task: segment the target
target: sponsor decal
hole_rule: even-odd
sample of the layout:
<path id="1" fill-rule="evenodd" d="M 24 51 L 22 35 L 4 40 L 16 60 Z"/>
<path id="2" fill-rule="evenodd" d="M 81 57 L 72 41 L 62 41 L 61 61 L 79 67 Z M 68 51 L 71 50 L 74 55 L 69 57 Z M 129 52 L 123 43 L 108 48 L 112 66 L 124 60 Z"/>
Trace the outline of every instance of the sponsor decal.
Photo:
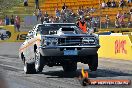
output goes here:
<path id="1" fill-rule="evenodd" d="M 81 73 L 80 77 L 79 75 L 79 80 L 82 86 L 93 85 L 130 85 L 131 84 L 131 80 L 123 79 L 91 79 L 90 80 L 88 71 L 84 71 L 84 68 L 82 68 Z"/>
<path id="2" fill-rule="evenodd" d="M 1 28 L 0 29 L 0 40 L 6 40 L 10 38 L 11 36 L 11 32 L 5 29 Z"/>
<path id="3" fill-rule="evenodd" d="M 126 40 L 116 40 L 115 43 L 115 54 L 122 53 L 123 54 L 127 54 L 127 51 L 125 45 L 126 47 Z"/>
<path id="4" fill-rule="evenodd" d="M 17 37 L 16 41 L 17 40 L 26 40 L 26 38 L 27 34 L 18 34 Z"/>

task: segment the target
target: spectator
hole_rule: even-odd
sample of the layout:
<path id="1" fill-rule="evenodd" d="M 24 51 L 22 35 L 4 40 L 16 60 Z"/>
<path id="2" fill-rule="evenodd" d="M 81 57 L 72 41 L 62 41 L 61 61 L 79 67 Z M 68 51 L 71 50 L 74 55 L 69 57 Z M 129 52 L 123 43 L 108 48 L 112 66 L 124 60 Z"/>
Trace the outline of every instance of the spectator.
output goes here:
<path id="1" fill-rule="evenodd" d="M 35 8 L 38 9 L 39 9 L 39 0 L 35 0 Z"/>
<path id="2" fill-rule="evenodd" d="M 88 6 L 85 11 L 86 14 L 89 14 L 90 10 L 90 8 Z"/>
<path id="3" fill-rule="evenodd" d="M 79 7 L 78 11 L 77 9 L 77 14 L 80 15 L 81 7 Z"/>
<path id="4" fill-rule="evenodd" d="M 91 20 L 92 18 L 90 14 L 88 14 L 85 19 L 86 19 L 87 25 L 87 27 L 91 28 L 92 26 L 92 21 Z"/>
<path id="5" fill-rule="evenodd" d="M 44 21 L 48 23 L 49 21 L 49 16 L 47 12 L 45 12 L 44 15 Z"/>
<path id="6" fill-rule="evenodd" d="M 72 11 L 74 10 L 70 10 L 70 14 L 73 18 L 74 17 L 77 15 Z"/>
<path id="7" fill-rule="evenodd" d="M 10 23 L 9 17 L 6 15 L 5 18 L 5 25 L 9 25 Z"/>
<path id="8" fill-rule="evenodd" d="M 116 7 L 116 2 L 113 0 L 112 0 L 111 5 L 111 7 Z"/>
<path id="9" fill-rule="evenodd" d="M 128 22 L 132 21 L 131 20 L 131 14 L 129 13 L 127 13 Z"/>
<path id="10" fill-rule="evenodd" d="M 124 19 L 128 17 L 127 13 L 125 12 L 122 14 L 124 15 Z"/>
<path id="11" fill-rule="evenodd" d="M 84 16 L 84 12 L 81 8 L 80 6 L 78 10 L 77 9 L 77 14 L 80 16 Z"/>
<path id="12" fill-rule="evenodd" d="M 120 24 L 118 18 L 116 17 L 115 23 L 115 27 L 118 28 L 120 28 Z"/>
<path id="13" fill-rule="evenodd" d="M 24 0 L 24 6 L 28 6 L 28 0 Z"/>
<path id="14" fill-rule="evenodd" d="M 122 7 L 123 10 L 123 8 L 125 5 L 125 4 L 124 0 L 121 0 L 119 3 L 119 7 Z"/>
<path id="15" fill-rule="evenodd" d="M 125 26 L 124 17 L 125 19 L 124 14 L 122 14 L 119 21 L 120 21 L 120 26 L 124 28 Z"/>
<path id="16" fill-rule="evenodd" d="M 44 20 L 44 16 L 43 14 L 40 18 L 41 24 L 43 24 Z"/>
<path id="17" fill-rule="evenodd" d="M 92 7 L 90 11 L 92 13 L 96 12 L 94 11 L 96 10 Z"/>
<path id="18" fill-rule="evenodd" d="M 19 30 L 20 28 L 20 17 L 16 16 L 15 21 L 15 26 L 18 32 L 21 30 Z"/>
<path id="19" fill-rule="evenodd" d="M 94 29 L 94 32 L 98 31 L 97 30 L 97 18 L 96 17 L 92 17 L 91 24 L 91 29 Z"/>
<path id="20" fill-rule="evenodd" d="M 106 6 L 106 4 L 104 0 L 101 5 L 101 6 L 103 10 Z"/>
<path id="21" fill-rule="evenodd" d="M 129 12 L 132 17 L 132 6 L 131 9 L 130 8 Z"/>
<path id="22" fill-rule="evenodd" d="M 105 28 L 108 28 L 109 26 L 110 20 L 108 16 L 109 15 L 106 15 L 105 22 Z"/>
<path id="23" fill-rule="evenodd" d="M 50 17 L 49 18 L 49 23 L 54 23 L 54 17 L 52 16 Z"/>
<path id="24" fill-rule="evenodd" d="M 62 7 L 63 10 L 65 10 L 67 6 L 66 6 L 64 2 L 64 5 Z"/>
<path id="25" fill-rule="evenodd" d="M 60 17 L 59 21 L 63 23 L 66 21 L 66 17 L 64 12 L 62 12 Z"/>
<path id="26" fill-rule="evenodd" d="M 85 10 L 83 6 L 82 5 L 81 9 L 84 13 L 85 11 Z"/>
<path id="27" fill-rule="evenodd" d="M 14 16 L 12 14 L 10 21 L 11 25 L 14 25 Z"/>
<path id="28" fill-rule="evenodd" d="M 108 0 L 107 4 L 106 2 L 107 6 L 107 7 L 111 7 L 111 2 L 112 1 Z"/>
<path id="29" fill-rule="evenodd" d="M 57 18 L 61 17 L 60 16 L 60 12 L 57 7 L 55 11 L 56 17 Z"/>
<path id="30" fill-rule="evenodd" d="M 83 16 L 81 16 L 80 19 L 81 20 L 77 22 L 78 27 L 81 27 L 79 28 L 83 31 L 82 32 L 86 33 L 87 32 L 87 28 L 85 20 Z"/>
<path id="31" fill-rule="evenodd" d="M 116 17 L 119 19 L 121 16 L 121 14 L 119 10 Z"/>
<path id="32" fill-rule="evenodd" d="M 39 9 L 38 8 L 37 17 L 37 22 L 38 20 L 42 15 L 42 11 Z"/>

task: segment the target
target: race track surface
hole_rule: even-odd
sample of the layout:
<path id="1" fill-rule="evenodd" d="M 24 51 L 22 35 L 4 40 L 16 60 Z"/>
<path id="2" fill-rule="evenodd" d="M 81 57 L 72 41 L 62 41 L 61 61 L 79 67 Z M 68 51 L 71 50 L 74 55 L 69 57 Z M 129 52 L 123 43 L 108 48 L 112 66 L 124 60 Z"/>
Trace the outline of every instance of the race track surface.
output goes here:
<path id="1" fill-rule="evenodd" d="M 18 50 L 21 44 L 22 43 L 0 43 L 0 70 L 3 74 L 5 77 L 7 84 L 10 87 L 8 88 L 84 88 L 79 84 L 78 77 L 80 75 L 81 69 L 83 66 L 89 73 L 89 78 L 94 79 L 128 79 L 132 80 L 132 61 L 127 61 L 110 59 L 102 58 L 99 59 L 99 67 L 97 71 L 95 72 L 90 72 L 87 65 L 86 65 L 79 63 L 78 64 L 78 70 L 75 72 L 68 73 L 64 73 L 62 67 L 52 67 L 52 68 L 45 66 L 43 72 L 39 74 L 25 74 L 23 70 L 23 65 L 22 61 L 18 58 Z M 102 85 L 96 86 L 98 85 L 91 85 L 84 87 L 85 88 L 132 88 L 132 84 L 130 85 L 109 85 L 111 86 L 106 85 L 100 86 Z"/>

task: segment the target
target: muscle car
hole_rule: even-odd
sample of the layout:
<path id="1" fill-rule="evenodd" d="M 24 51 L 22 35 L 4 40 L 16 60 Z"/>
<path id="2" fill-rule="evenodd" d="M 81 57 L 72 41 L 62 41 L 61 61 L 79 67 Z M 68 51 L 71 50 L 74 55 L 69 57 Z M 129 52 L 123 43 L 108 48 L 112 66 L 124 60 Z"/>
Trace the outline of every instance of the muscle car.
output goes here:
<path id="1" fill-rule="evenodd" d="M 65 72 L 66 71 L 76 71 L 77 69 L 77 63 L 79 62 L 90 65 L 89 66 L 89 69 L 93 71 L 97 70 L 98 64 L 98 54 L 97 52 L 100 46 L 98 36 L 92 33 L 83 33 L 79 27 L 76 24 L 72 23 L 46 23 L 42 24 L 37 24 L 32 30 L 31 29 L 27 35 L 25 42 L 22 44 L 19 50 L 19 56 L 23 62 L 24 64 L 24 69 L 25 73 L 35 73 L 42 72 L 45 65 L 50 66 L 48 67 L 57 66 L 62 66 Z"/>

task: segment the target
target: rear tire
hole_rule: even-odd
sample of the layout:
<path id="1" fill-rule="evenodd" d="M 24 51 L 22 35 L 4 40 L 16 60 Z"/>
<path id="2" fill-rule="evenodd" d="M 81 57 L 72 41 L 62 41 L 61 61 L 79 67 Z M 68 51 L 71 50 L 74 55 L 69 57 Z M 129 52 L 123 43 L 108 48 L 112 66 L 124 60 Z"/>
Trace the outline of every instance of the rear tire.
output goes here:
<path id="1" fill-rule="evenodd" d="M 70 62 L 72 63 L 68 62 L 70 63 L 66 63 L 62 66 L 64 71 L 67 72 L 73 72 L 77 70 L 77 62 Z"/>
<path id="2" fill-rule="evenodd" d="M 36 50 L 35 55 L 35 69 L 37 73 L 42 72 L 44 67 L 43 57 L 38 50 Z"/>
<path id="3" fill-rule="evenodd" d="M 92 71 L 96 71 L 98 67 L 98 54 L 94 55 L 93 54 L 90 58 L 89 64 L 87 65 L 89 65 L 89 69 Z"/>

